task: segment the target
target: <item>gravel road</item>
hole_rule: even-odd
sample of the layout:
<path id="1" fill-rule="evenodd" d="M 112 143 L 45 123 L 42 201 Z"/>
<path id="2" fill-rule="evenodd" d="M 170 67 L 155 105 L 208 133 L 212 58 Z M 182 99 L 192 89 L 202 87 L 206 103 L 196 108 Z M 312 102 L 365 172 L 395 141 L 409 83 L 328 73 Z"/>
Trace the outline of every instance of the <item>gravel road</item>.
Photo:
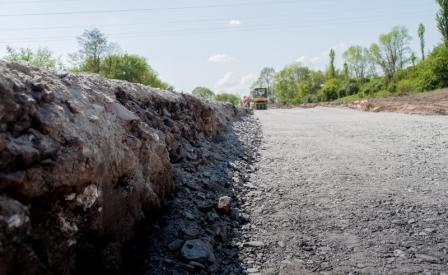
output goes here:
<path id="1" fill-rule="evenodd" d="M 248 273 L 279 274 L 448 274 L 448 118 L 440 116 L 423 116 L 392 113 L 368 113 L 344 109 L 316 108 L 312 109 L 271 110 L 255 113 L 262 125 L 264 138 L 260 150 L 261 156 L 251 177 L 240 197 L 241 210 L 251 216 L 251 222 L 243 226 L 240 258 Z"/>

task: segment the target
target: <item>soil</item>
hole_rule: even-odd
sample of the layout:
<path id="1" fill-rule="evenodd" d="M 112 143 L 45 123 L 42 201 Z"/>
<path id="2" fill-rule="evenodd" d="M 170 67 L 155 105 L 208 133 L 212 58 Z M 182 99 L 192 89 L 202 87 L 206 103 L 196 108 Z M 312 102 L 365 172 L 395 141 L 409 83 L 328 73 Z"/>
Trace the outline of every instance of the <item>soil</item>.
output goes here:
<path id="1" fill-rule="evenodd" d="M 386 111 L 391 112 L 396 112 L 414 114 L 437 115 L 448 115 L 448 89 L 447 89 L 437 91 L 419 94 L 414 96 L 407 96 L 393 97 L 377 98 L 354 102 L 352 104 L 348 104 L 348 107 L 367 111 L 380 112 Z"/>
<path id="2" fill-rule="evenodd" d="M 331 102 L 299 105 L 298 107 L 303 108 L 326 107 L 346 107 L 363 111 L 378 112 L 395 112 L 411 114 L 430 115 L 448 115 L 448 89 L 441 89 L 443 90 L 432 91 L 410 96 L 395 96 L 379 98 L 366 99 L 354 101 L 349 103 Z M 284 106 L 280 106 L 279 107 L 284 108 Z"/>

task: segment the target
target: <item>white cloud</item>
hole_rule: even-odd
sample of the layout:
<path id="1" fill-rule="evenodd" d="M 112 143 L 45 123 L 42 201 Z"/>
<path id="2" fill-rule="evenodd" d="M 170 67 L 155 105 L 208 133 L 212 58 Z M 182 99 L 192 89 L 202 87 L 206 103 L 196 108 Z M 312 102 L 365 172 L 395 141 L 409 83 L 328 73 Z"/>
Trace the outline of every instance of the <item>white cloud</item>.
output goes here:
<path id="1" fill-rule="evenodd" d="M 233 19 L 232 21 L 231 19 L 228 23 L 229 25 L 233 27 L 238 26 L 239 26 L 243 23 L 239 20 L 238 20 Z"/>
<path id="2" fill-rule="evenodd" d="M 218 63 L 228 63 L 237 61 L 237 59 L 233 57 L 226 54 L 217 54 L 210 56 L 208 59 L 208 61 Z"/>
<path id="3" fill-rule="evenodd" d="M 250 91 L 250 87 L 255 80 L 256 80 L 256 76 L 252 73 L 244 75 L 238 75 L 232 72 L 227 72 L 224 76 L 215 83 L 215 89 L 219 91 L 224 91 L 239 94 L 240 96 L 244 95 L 248 95 Z"/>

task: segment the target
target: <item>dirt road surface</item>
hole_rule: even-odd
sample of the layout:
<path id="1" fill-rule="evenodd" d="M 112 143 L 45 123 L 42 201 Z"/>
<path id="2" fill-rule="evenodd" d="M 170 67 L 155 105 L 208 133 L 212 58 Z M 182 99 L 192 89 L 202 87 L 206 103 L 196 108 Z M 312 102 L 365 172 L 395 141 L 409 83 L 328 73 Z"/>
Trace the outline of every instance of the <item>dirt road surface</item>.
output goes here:
<path id="1" fill-rule="evenodd" d="M 243 239 L 240 257 L 248 273 L 259 274 L 448 274 L 448 118 L 441 116 L 423 116 L 392 113 L 368 113 L 345 109 L 316 108 L 312 109 L 271 110 L 255 113 L 262 125 L 264 138 L 260 151 L 261 157 L 242 197 L 242 211 L 251 215 L 251 222 L 243 226 Z"/>

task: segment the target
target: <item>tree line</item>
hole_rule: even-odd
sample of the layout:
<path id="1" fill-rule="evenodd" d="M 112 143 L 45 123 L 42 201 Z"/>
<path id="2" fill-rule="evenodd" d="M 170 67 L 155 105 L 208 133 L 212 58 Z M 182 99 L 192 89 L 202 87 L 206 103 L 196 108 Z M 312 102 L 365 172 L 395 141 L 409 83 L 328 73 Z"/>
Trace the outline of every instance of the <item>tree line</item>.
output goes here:
<path id="1" fill-rule="evenodd" d="M 420 41 L 419 57 L 409 46 L 412 39 L 408 29 L 402 26 L 396 26 L 387 33 L 380 35 L 377 42 L 368 47 L 360 45 L 351 45 L 342 55 L 344 62 L 342 68 L 336 68 L 335 64 L 336 52 L 331 48 L 329 52 L 329 63 L 326 71 L 314 70 L 299 63 L 289 65 L 278 71 L 269 67 L 263 68 L 257 80 L 253 83 L 252 88 L 261 87 L 268 89 L 268 96 L 271 102 L 279 102 L 289 104 L 311 103 L 336 100 L 349 101 L 367 97 L 408 94 L 448 87 L 448 0 L 437 0 L 440 9 L 436 17 L 436 23 L 439 30 L 442 35 L 443 41 L 427 54 L 425 42 L 425 28 L 424 24 L 419 24 L 416 32 Z"/>
<path id="2" fill-rule="evenodd" d="M 55 57 L 49 49 L 45 47 L 34 50 L 27 48 L 21 48 L 17 49 L 7 46 L 7 53 L 4 59 L 11 62 L 26 62 L 41 67 L 49 69 L 67 69 L 73 72 L 85 72 L 96 73 L 104 77 L 112 79 L 124 80 L 135 83 L 138 83 L 156 88 L 165 89 L 171 88 L 168 84 L 159 79 L 157 72 L 152 68 L 144 57 L 133 54 L 123 53 L 118 45 L 110 42 L 105 34 L 95 27 L 94 29 L 86 30 L 77 38 L 79 50 L 75 53 L 69 54 L 69 65 L 65 65 L 60 58 Z"/>

